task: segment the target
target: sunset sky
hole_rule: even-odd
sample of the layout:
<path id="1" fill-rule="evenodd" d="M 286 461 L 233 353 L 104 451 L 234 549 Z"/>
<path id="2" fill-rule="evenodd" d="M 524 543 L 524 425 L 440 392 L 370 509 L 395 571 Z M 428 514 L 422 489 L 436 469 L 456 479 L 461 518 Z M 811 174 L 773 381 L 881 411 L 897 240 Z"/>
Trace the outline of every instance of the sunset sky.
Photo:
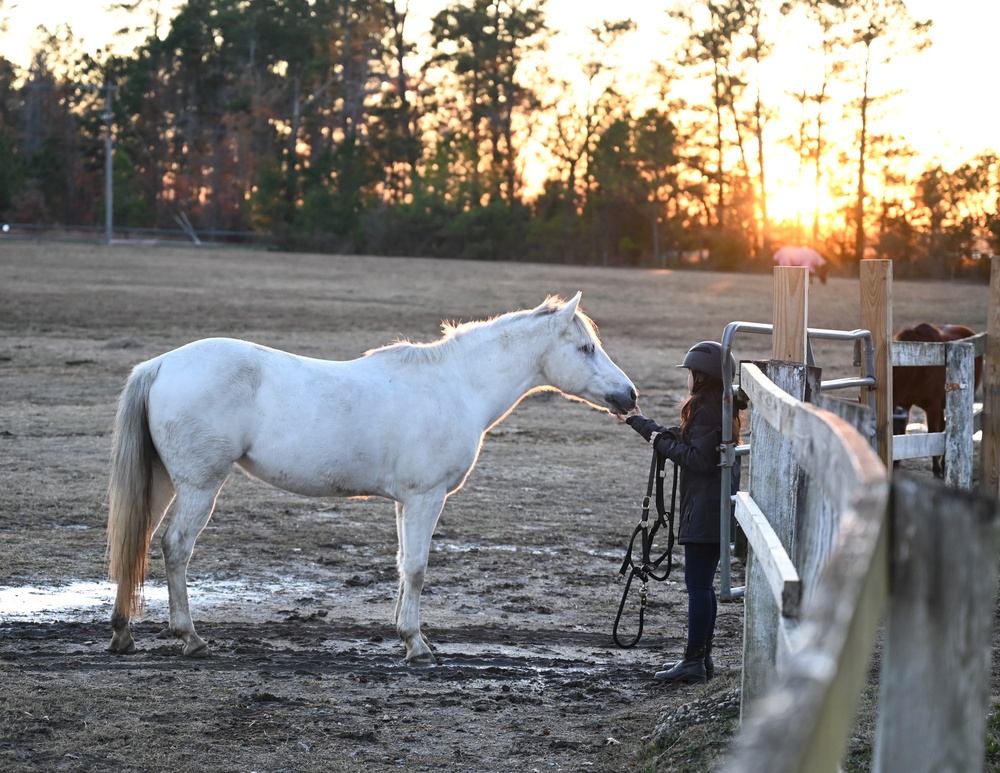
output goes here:
<path id="1" fill-rule="evenodd" d="M 996 71 L 995 31 L 1000 28 L 1000 3 L 977 0 L 907 0 L 912 17 L 933 19 L 932 47 L 921 54 L 897 58 L 889 67 L 879 68 L 878 90 L 901 89 L 905 92 L 896 98 L 882 127 L 906 139 L 927 162 L 937 157 L 950 167 L 986 149 L 1000 149 L 996 102 L 989 85 Z M 119 21 L 105 10 L 108 0 L 78 0 L 68 3 L 46 0 L 6 0 L 11 29 L 0 41 L 1 51 L 11 60 L 24 65 L 38 24 L 68 23 L 87 51 L 96 51 L 111 42 Z M 623 53 L 625 67 L 635 75 L 637 87 L 653 59 L 666 60 L 672 47 L 664 36 L 665 18 L 663 0 L 634 0 L 618 5 L 640 26 Z M 577 0 L 549 0 L 547 7 L 548 25 L 562 34 L 554 47 L 555 61 L 566 63 L 586 44 L 588 27 L 608 18 L 621 18 L 609 13 L 614 6 Z M 803 88 L 794 78 L 803 76 L 800 56 L 806 53 L 806 41 L 797 39 L 796 29 L 786 29 L 769 68 L 775 77 L 765 85 L 776 101 L 785 92 Z M 446 5 L 448 0 L 411 0 L 411 35 L 428 28 L 431 16 Z M 161 0 L 164 10 L 178 4 L 178 0 Z"/>

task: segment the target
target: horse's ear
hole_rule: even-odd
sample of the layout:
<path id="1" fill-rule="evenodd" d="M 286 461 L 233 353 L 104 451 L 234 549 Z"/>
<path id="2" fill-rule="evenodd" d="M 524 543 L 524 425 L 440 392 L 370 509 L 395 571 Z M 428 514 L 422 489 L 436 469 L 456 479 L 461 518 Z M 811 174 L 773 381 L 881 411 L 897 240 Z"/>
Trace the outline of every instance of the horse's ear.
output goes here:
<path id="1" fill-rule="evenodd" d="M 582 295 L 582 291 L 578 291 L 566 304 L 560 313 L 565 315 L 568 318 L 572 318 L 576 314 Z"/>

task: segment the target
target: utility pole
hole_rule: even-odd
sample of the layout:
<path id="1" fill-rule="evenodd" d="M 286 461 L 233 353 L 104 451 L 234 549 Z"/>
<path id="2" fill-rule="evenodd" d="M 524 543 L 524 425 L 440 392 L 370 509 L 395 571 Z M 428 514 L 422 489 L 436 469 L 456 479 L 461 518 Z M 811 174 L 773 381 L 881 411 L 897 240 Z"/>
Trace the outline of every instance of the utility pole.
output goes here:
<path id="1" fill-rule="evenodd" d="M 105 92 L 105 101 L 104 116 L 106 132 L 105 136 L 105 243 L 109 245 L 112 243 L 113 229 L 113 113 L 112 109 L 113 95 L 116 87 L 111 82 L 106 82 L 103 88 Z"/>
<path id="2" fill-rule="evenodd" d="M 82 86 L 83 90 L 93 92 L 104 91 L 105 101 L 103 115 L 105 126 L 105 235 L 104 242 L 109 245 L 112 243 L 113 229 L 113 98 L 116 87 L 113 83 L 107 82 L 103 86 L 87 85 Z"/>

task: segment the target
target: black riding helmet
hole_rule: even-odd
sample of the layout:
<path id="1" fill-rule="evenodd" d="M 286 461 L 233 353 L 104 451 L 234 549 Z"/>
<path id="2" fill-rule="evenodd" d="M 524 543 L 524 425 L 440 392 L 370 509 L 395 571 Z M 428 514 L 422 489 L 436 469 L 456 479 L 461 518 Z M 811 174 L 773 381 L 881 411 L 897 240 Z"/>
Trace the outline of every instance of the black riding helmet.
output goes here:
<path id="1" fill-rule="evenodd" d="M 723 381 L 722 366 L 722 348 L 720 343 L 713 341 L 704 341 L 696 344 L 688 350 L 682 363 L 676 367 L 685 368 L 701 372 L 720 381 Z M 730 353 L 731 375 L 736 373 L 736 362 Z"/>

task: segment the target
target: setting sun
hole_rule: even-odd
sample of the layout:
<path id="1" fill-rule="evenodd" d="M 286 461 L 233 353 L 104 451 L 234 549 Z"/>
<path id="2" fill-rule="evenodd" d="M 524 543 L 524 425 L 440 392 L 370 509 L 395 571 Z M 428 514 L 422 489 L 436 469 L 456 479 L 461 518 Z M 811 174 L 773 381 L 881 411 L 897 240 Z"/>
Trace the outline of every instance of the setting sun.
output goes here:
<path id="1" fill-rule="evenodd" d="M 830 219 L 838 205 L 831 195 L 826 184 L 830 178 L 829 173 L 824 173 L 818 188 L 814 179 L 815 171 L 811 169 L 806 170 L 801 180 L 797 179 L 794 170 L 782 170 L 778 169 L 774 177 L 774 181 L 768 184 L 767 197 L 768 218 L 773 222 L 796 226 L 807 233 L 812 227 L 817 214 L 821 224 Z"/>

